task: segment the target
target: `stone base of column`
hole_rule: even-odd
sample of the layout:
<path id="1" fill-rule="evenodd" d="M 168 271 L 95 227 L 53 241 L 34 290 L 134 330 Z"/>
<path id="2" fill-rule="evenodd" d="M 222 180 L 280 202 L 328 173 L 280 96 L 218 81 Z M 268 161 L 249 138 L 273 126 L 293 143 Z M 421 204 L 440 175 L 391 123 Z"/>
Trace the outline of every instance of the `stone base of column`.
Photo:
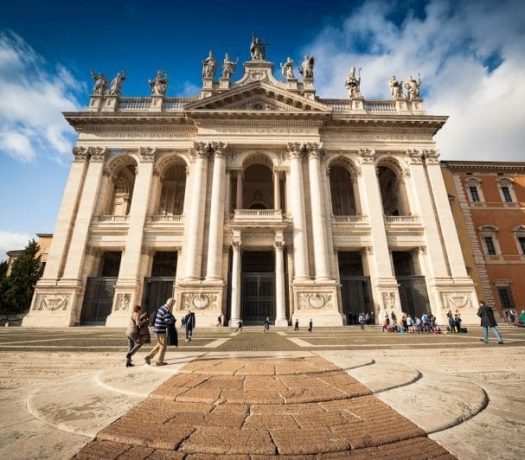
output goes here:
<path id="1" fill-rule="evenodd" d="M 196 327 L 211 327 L 216 326 L 218 317 L 225 314 L 223 307 L 224 283 L 221 281 L 213 283 L 178 283 L 176 289 L 176 303 L 173 312 L 178 321 L 177 324 L 180 325 L 180 319 L 186 315 L 190 310 L 195 314 L 196 320 Z"/>
<path id="2" fill-rule="evenodd" d="M 132 311 L 134 305 L 141 303 L 138 293 L 139 288 L 138 281 L 134 280 L 124 282 L 120 281 L 115 287 L 115 292 L 113 300 L 112 313 L 106 318 L 106 327 L 127 327 Z"/>
<path id="3" fill-rule="evenodd" d="M 448 326 L 448 320 L 446 313 L 450 310 L 454 315 L 456 311 L 460 314 L 462 321 L 462 325 L 475 325 L 479 326 L 479 318 L 477 315 L 479 305 L 475 289 L 471 278 L 456 279 L 446 280 L 432 280 L 429 284 L 432 313 L 436 316 L 438 324 Z"/>
<path id="4" fill-rule="evenodd" d="M 382 325 L 384 322 L 386 313 L 391 319 L 391 314 L 395 313 L 398 322 L 400 322 L 402 317 L 402 312 L 399 294 L 398 284 L 396 278 L 382 278 L 380 279 L 372 280 L 372 295 L 374 303 L 375 323 Z"/>
<path id="5" fill-rule="evenodd" d="M 22 327 L 68 327 L 77 325 L 80 319 L 81 301 L 80 296 L 82 290 L 80 284 L 74 281 L 66 285 L 60 284 L 53 280 L 42 280 L 37 285 L 33 297 L 31 306 L 27 315 L 22 319 Z"/>
<path id="6" fill-rule="evenodd" d="M 293 290 L 295 310 L 292 315 L 292 324 L 299 318 L 300 328 L 307 327 L 311 318 L 314 327 L 320 327 L 339 326 L 343 325 L 343 316 L 340 311 L 340 307 L 338 303 L 337 287 L 335 281 L 323 283 L 302 283 L 294 282 L 293 286 Z"/>
<path id="7" fill-rule="evenodd" d="M 289 325 L 289 323 L 287 319 L 276 319 L 275 322 L 275 327 L 288 327 Z"/>

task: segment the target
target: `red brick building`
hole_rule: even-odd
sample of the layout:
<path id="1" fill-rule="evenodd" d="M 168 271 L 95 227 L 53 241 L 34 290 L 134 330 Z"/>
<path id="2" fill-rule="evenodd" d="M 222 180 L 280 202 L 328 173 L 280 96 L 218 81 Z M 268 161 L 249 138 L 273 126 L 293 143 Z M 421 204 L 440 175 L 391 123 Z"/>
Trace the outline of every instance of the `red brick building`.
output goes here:
<path id="1" fill-rule="evenodd" d="M 468 271 L 474 281 L 479 299 L 484 299 L 490 304 L 495 305 L 503 316 L 504 309 L 525 310 L 525 162 L 479 162 L 445 161 L 441 165 Z"/>

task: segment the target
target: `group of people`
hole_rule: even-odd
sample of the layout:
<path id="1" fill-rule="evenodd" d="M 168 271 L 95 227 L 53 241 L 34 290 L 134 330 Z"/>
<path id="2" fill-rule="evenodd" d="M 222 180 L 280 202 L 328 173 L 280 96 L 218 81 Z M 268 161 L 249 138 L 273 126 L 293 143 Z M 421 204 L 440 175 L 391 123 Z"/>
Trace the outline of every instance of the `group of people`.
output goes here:
<path id="1" fill-rule="evenodd" d="M 441 328 L 437 324 L 435 315 L 424 313 L 420 318 L 416 316 L 412 316 L 411 314 L 403 314 L 399 323 L 395 313 L 393 311 L 390 316 L 386 313 L 383 325 L 383 332 L 415 333 L 427 333 L 440 334 L 442 333 Z"/>

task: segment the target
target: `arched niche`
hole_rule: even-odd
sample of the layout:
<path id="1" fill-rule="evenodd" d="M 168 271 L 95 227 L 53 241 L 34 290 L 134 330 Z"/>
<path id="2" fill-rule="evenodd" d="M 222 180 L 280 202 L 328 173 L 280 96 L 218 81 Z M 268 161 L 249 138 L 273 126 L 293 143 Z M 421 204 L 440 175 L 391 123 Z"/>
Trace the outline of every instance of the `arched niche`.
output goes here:
<path id="1" fill-rule="evenodd" d="M 355 175 L 355 170 L 347 162 L 341 161 L 335 161 L 330 164 L 330 185 L 332 208 L 333 216 L 355 215 L 360 212 L 360 208 L 357 197 L 358 193 L 356 186 Z"/>
<path id="2" fill-rule="evenodd" d="M 164 215 L 182 215 L 184 211 L 184 202 L 185 196 L 187 175 L 185 162 L 177 157 L 174 157 L 170 162 L 163 164 L 159 171 L 158 192 L 158 201 L 156 207 L 155 214 Z"/>
<path id="3" fill-rule="evenodd" d="M 397 216 L 410 215 L 410 209 L 403 176 L 401 169 L 398 163 L 394 161 L 383 161 L 378 164 L 377 169 L 377 175 L 380 188 L 384 215 L 389 216 Z"/>
<path id="4" fill-rule="evenodd" d="M 106 212 L 111 215 L 120 216 L 125 216 L 129 214 L 133 197 L 134 188 L 137 171 L 137 161 L 132 157 L 127 155 L 118 158 L 117 160 L 109 164 L 107 171 L 109 176 L 108 185 L 111 192 L 107 194 L 107 198 Z"/>

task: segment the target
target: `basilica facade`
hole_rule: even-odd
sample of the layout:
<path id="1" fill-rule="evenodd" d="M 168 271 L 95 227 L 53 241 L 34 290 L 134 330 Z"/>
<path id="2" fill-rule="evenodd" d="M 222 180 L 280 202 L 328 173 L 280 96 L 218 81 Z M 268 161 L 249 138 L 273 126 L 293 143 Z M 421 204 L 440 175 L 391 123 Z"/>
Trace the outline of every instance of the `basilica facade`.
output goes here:
<path id="1" fill-rule="evenodd" d="M 433 138 L 447 118 L 426 114 L 419 93 L 420 81 L 410 78 L 405 86 L 392 77 L 390 100 L 367 100 L 360 95 L 360 75 L 353 68 L 346 81 L 348 99 L 322 99 L 315 94 L 313 58 L 306 57 L 296 78 L 292 60 L 281 65 L 282 80 L 275 78 L 273 64 L 266 59 L 263 43 L 254 41 L 240 80 L 232 80 L 237 63 L 225 56 L 220 77 L 216 77 L 217 63 L 211 52 L 203 64 L 203 87 L 196 97 L 176 98 L 166 96 L 167 76 L 160 71 L 150 83 L 151 97 L 121 97 L 121 87 L 125 76 L 120 72 L 110 84 L 103 75 L 94 73 L 95 87 L 86 111 L 63 114 L 79 135 L 44 273 L 23 326 L 66 326 L 95 323 L 125 327 L 134 303 L 153 311 L 169 297 L 176 298 L 175 316 L 194 310 L 199 326 L 215 325 L 219 316 L 229 325 L 257 323 L 269 318 L 276 326 L 285 326 L 298 319 L 301 325 L 312 319 L 314 326 L 338 326 L 354 322 L 360 312 L 368 313 L 379 323 L 388 315 L 433 313 L 442 323 L 448 310 L 460 313 L 465 323 L 476 323 L 477 299 L 472 280 L 467 274 Z"/>

